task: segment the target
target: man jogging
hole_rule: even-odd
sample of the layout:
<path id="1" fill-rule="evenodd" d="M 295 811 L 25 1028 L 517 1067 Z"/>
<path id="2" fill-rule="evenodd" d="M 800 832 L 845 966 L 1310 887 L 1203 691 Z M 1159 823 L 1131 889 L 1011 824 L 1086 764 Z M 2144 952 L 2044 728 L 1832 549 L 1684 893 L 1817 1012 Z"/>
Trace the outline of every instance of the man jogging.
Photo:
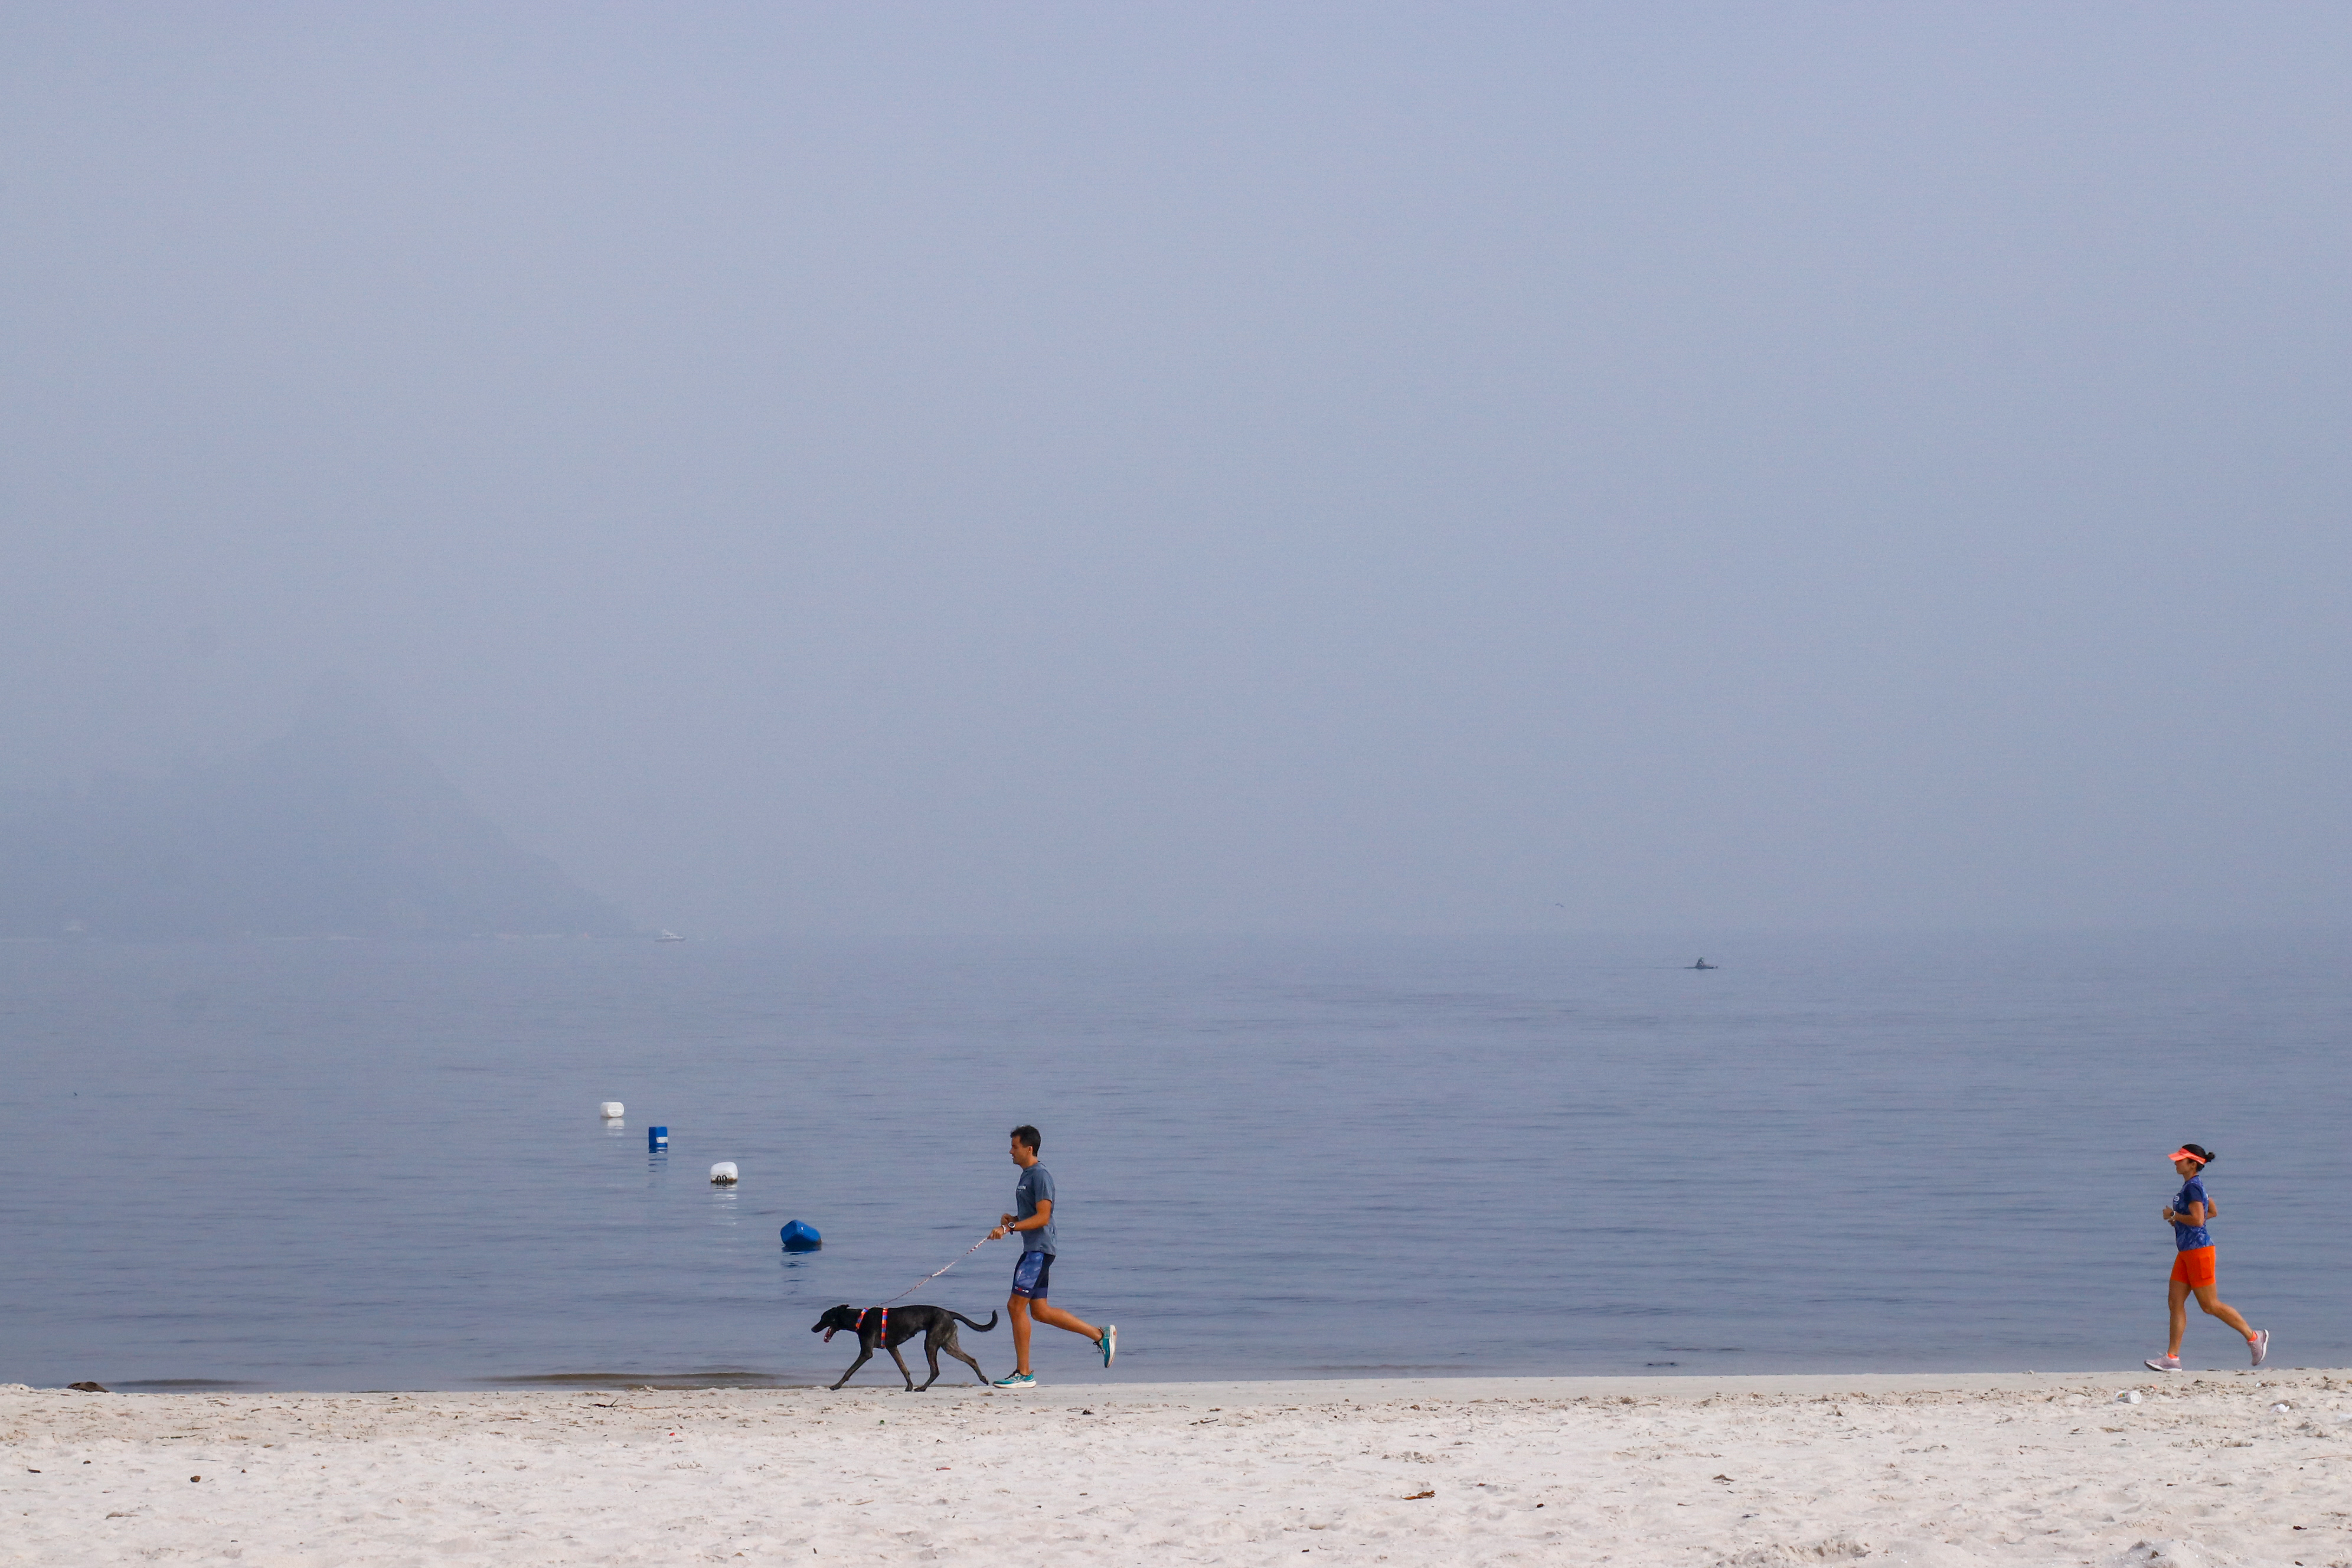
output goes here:
<path id="1" fill-rule="evenodd" d="M 1035 1127 L 1024 1124 L 1011 1132 L 1011 1157 L 1022 1172 L 1015 1187 L 1015 1213 L 1003 1214 L 1001 1224 L 989 1233 L 991 1240 L 1018 1232 L 1024 1247 L 1007 1305 L 1016 1358 L 1016 1370 L 992 1385 L 1001 1389 L 1025 1389 L 1036 1385 L 1029 1363 L 1033 1320 L 1082 1335 L 1095 1343 L 1108 1369 L 1116 1353 L 1117 1326 L 1097 1329 L 1073 1315 L 1052 1307 L 1046 1299 L 1055 1254 L 1053 1179 L 1038 1160 L 1043 1139 Z"/>
<path id="2" fill-rule="evenodd" d="M 2253 1330 L 2238 1311 L 2218 1299 L 2216 1251 L 2206 1225 L 2217 1213 L 2205 1191 L 2200 1173 L 2215 1157 L 2211 1151 L 2189 1142 L 2176 1150 L 2170 1157 L 2184 1185 L 2161 1215 L 2174 1228 L 2177 1253 L 2168 1288 L 2169 1344 L 2164 1358 L 2148 1358 L 2144 1364 L 2161 1373 L 2181 1371 L 2180 1354 L 2187 1321 L 2186 1301 L 2192 1291 L 2203 1311 L 2224 1321 L 2245 1337 L 2254 1367 L 2264 1364 L 2269 1346 L 2269 1331 Z"/>

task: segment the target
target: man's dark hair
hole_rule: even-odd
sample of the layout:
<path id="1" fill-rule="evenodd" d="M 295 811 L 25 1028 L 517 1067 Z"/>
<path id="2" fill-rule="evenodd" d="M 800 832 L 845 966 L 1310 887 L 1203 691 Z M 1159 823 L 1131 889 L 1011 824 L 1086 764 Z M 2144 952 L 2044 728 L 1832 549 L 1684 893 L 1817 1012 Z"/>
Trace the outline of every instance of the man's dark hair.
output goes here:
<path id="1" fill-rule="evenodd" d="M 1042 1135 L 1034 1126 L 1024 1124 L 1012 1129 L 1011 1139 L 1034 1152 L 1042 1149 Z"/>

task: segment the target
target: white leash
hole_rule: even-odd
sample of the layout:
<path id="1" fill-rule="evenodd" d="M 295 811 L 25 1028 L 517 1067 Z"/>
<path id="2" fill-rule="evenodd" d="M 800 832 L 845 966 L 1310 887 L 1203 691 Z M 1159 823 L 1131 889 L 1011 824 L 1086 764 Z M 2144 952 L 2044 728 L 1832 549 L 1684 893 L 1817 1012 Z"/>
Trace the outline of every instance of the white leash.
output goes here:
<path id="1" fill-rule="evenodd" d="M 895 1296 L 877 1305 L 886 1306 L 900 1300 L 947 1272 L 970 1257 L 991 1239 L 991 1236 L 984 1234 L 981 1239 L 942 1268 L 922 1278 Z"/>

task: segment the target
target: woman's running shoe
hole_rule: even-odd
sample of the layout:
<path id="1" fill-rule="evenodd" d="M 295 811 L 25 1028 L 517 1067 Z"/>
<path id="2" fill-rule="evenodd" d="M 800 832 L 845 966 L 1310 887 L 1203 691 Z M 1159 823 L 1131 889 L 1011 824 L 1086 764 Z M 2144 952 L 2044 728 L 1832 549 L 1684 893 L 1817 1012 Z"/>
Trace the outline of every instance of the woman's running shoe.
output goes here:
<path id="1" fill-rule="evenodd" d="M 1116 1325 L 1108 1325 L 1097 1343 L 1102 1356 L 1103 1364 L 1107 1369 L 1111 1366 L 1116 1353 L 1118 1330 Z"/>
<path id="2" fill-rule="evenodd" d="M 1036 1386 L 1034 1374 L 1015 1372 L 992 1383 L 991 1386 L 998 1389 L 1012 1390 L 1029 1389 Z"/>
<path id="3" fill-rule="evenodd" d="M 2249 1342 L 2252 1365 L 2259 1368 L 2265 1363 L 2269 1348 L 2270 1335 L 2268 1330 L 2258 1331 Z"/>
<path id="4" fill-rule="evenodd" d="M 2182 1368 L 2181 1359 L 2177 1356 L 2168 1356 L 2160 1358 L 2147 1358 L 2143 1363 L 2150 1369 L 2160 1372 L 2179 1372 Z"/>

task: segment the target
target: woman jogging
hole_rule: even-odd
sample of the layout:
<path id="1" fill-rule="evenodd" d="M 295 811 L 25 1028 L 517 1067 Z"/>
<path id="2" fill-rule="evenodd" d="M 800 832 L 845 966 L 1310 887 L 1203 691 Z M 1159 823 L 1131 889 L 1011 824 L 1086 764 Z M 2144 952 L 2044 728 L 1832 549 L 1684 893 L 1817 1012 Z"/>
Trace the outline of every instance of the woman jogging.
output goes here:
<path id="1" fill-rule="evenodd" d="M 2187 1142 L 2169 1156 L 2184 1184 L 2161 1216 L 2174 1227 L 2177 1254 L 2168 1289 L 2169 1345 L 2165 1357 L 2147 1359 L 2146 1366 L 2163 1373 L 2181 1371 L 2180 1352 L 2187 1322 L 2186 1300 L 2193 1291 L 2201 1310 L 2231 1325 L 2245 1337 L 2254 1367 L 2263 1365 L 2268 1354 L 2269 1331 L 2253 1330 L 2237 1310 L 2219 1300 L 2216 1283 L 2216 1252 L 2206 1226 L 2216 1212 L 2204 1189 L 2200 1173 L 2216 1157 L 2209 1149 Z"/>

